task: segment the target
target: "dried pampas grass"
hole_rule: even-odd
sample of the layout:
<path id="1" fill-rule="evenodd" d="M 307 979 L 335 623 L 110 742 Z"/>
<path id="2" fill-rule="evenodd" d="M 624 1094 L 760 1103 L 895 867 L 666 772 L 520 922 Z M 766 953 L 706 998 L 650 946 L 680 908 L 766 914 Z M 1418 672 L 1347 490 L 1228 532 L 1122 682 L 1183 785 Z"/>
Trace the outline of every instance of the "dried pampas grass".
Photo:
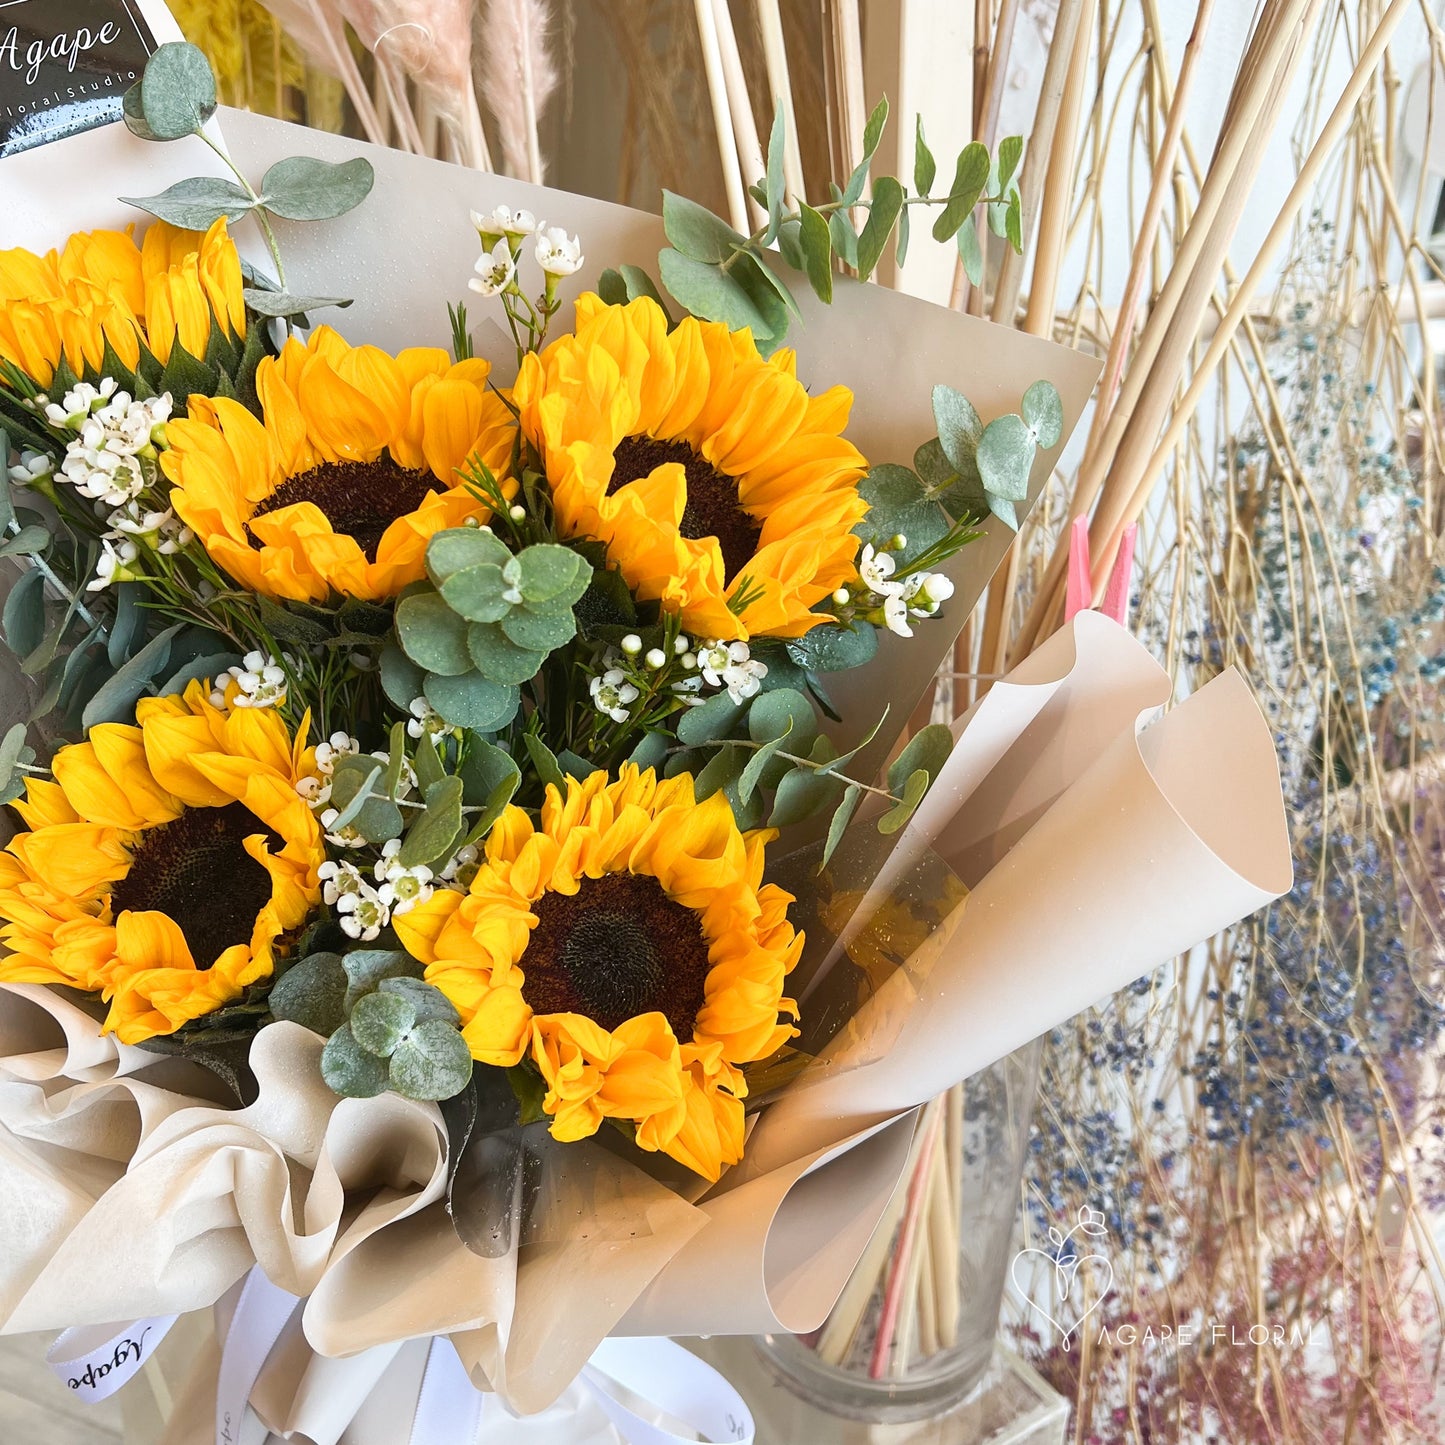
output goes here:
<path id="1" fill-rule="evenodd" d="M 479 80 L 482 95 L 496 122 L 501 154 L 501 169 L 506 173 L 541 185 L 545 180 L 538 133 L 539 118 L 560 80 L 547 40 L 552 17 L 546 0 L 487 0 L 483 27 L 486 40 L 479 57 Z"/>

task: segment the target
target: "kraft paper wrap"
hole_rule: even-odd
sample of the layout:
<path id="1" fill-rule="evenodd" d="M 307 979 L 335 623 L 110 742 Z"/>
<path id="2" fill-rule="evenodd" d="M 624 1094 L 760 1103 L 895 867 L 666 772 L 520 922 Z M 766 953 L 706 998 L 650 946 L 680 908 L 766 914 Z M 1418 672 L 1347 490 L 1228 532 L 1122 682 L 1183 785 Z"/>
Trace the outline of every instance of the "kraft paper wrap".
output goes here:
<path id="1" fill-rule="evenodd" d="M 263 1372 L 252 1402 L 276 1434 L 365 1445 L 400 1438 L 389 1416 L 420 1356 L 406 1340 L 449 1332 L 476 1382 L 523 1412 L 550 1408 L 604 1334 L 803 1332 L 821 1324 L 886 1205 L 905 1162 L 913 1106 L 1282 893 L 1291 877 L 1270 734 L 1240 678 L 1227 674 L 1141 733 L 1139 722 L 1168 699 L 1164 674 L 1120 628 L 1086 612 L 989 693 L 968 719 L 949 764 L 836 944 L 840 956 L 882 903 L 910 888 L 969 898 L 908 958 L 811 1069 L 755 1125 L 744 1166 L 695 1204 L 635 1172 L 620 1175 L 609 1205 L 637 1227 L 529 1244 L 491 1261 L 464 1249 L 444 1212 L 446 1135 L 438 1109 L 395 1098 L 338 1101 L 319 1078 L 320 1039 L 289 1023 L 265 1028 L 252 1049 L 260 1096 L 248 1109 L 225 1109 L 196 1069 L 96 1038 L 91 1017 L 45 989 L 0 988 L 0 1200 L 9 1240 L 0 1267 L 0 1332 L 46 1329 L 212 1307 L 258 1261 L 275 1284 L 310 1299 Z M 335 222 L 280 229 L 293 290 L 355 295 L 358 304 L 333 318 L 353 340 L 392 346 L 447 342 L 444 299 L 462 293 L 476 250 L 466 210 L 518 204 L 582 234 L 589 264 L 562 290 L 574 295 L 607 264 L 655 265 L 662 231 L 652 216 L 226 111 L 222 121 L 232 152 L 250 175 L 295 150 L 338 160 L 365 152 L 377 169 L 376 193 L 359 212 Z M 1058 385 L 1071 429 L 1090 392 L 1098 364 L 1059 347 L 879 289 L 842 283 L 831 311 L 800 287 L 799 371 L 813 389 L 843 381 L 857 394 L 849 433 L 874 461 L 905 460 L 932 431 L 929 396 L 938 380 L 959 386 L 987 418 L 1009 409 L 1043 375 Z M 939 623 L 906 640 L 886 635 L 871 667 L 829 681 L 854 738 L 889 700 L 892 720 L 865 758 L 879 763 L 954 637 Z M 952 563 L 955 621 L 965 617 L 1010 540 L 996 522 Z M 180 1445 L 190 1410 L 205 1425 L 211 1355 L 174 1417 Z M 186 147 L 146 147 L 111 128 L 97 144 L 126 156 L 183 155 Z M 1030 497 L 1046 482 L 1054 452 L 1037 459 Z M 0 243 L 41 243 L 3 220 Z M 83 136 L 68 143 L 66 166 L 84 161 Z"/>

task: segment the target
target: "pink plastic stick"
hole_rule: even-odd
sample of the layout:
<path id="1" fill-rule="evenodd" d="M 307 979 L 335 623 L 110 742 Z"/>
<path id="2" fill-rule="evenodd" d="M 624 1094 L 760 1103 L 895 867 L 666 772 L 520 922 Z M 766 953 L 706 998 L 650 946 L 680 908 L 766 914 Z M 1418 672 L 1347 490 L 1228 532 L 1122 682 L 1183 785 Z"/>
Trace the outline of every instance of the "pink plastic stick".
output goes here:
<path id="1" fill-rule="evenodd" d="M 1131 523 L 1124 531 L 1121 537 L 1119 548 L 1100 610 L 1107 616 L 1122 626 L 1128 627 L 1130 585 L 1137 530 L 1137 524 Z"/>
<path id="2" fill-rule="evenodd" d="M 1092 604 L 1092 587 L 1090 563 L 1089 525 L 1087 517 L 1080 516 L 1073 522 L 1071 530 L 1066 598 L 1066 621 L 1070 621 L 1080 611 L 1089 609 Z"/>
<path id="3" fill-rule="evenodd" d="M 936 1144 L 942 1114 L 935 1108 L 922 1143 L 916 1168 L 909 1184 L 905 1210 L 888 1277 L 878 1330 L 870 1362 L 869 1376 L 879 1380 L 887 1374 L 888 1358 L 899 1317 L 904 1281 L 916 1239 L 929 1177 L 932 1152 Z"/>

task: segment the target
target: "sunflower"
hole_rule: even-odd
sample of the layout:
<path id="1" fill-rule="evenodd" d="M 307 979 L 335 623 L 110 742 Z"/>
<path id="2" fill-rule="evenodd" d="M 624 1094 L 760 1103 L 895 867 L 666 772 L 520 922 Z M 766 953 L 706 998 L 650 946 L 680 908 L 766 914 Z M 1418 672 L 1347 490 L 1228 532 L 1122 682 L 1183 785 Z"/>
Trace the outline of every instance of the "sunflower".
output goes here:
<path id="1" fill-rule="evenodd" d="M 554 1137 L 567 1142 L 592 1135 L 607 1117 L 633 1122 L 640 1147 L 665 1152 L 710 1180 L 742 1156 L 745 1079 L 738 1065 L 767 1057 L 795 1032 L 779 1015 L 797 1012 L 782 990 L 804 942 L 785 918 L 791 895 L 761 881 L 768 831 L 741 834 L 721 792 L 698 804 L 688 774 L 663 782 L 626 764 L 615 782 L 602 773 L 549 790 L 536 827 L 523 809 L 509 806 L 488 837 L 485 858 L 466 894 L 441 890 L 393 922 L 405 948 L 427 965 L 426 977 L 458 1007 L 472 1056 L 487 1065 L 514 1066 L 529 1054 L 546 1083 L 545 1107 Z"/>
<path id="2" fill-rule="evenodd" d="M 145 350 L 164 366 L 178 342 L 192 357 L 205 358 L 214 325 L 232 340 L 245 338 L 246 317 L 240 261 L 222 217 L 203 235 L 155 221 L 138 247 L 129 232 L 99 231 L 72 235 L 63 250 L 41 256 L 20 248 L 0 252 L 0 358 L 9 361 L 42 387 L 49 386 L 62 356 L 77 375 L 101 369 L 108 344 L 120 364 L 134 371 Z"/>
<path id="3" fill-rule="evenodd" d="M 825 619 L 811 610 L 850 577 L 858 543 L 851 530 L 868 510 L 857 489 L 867 462 L 842 435 L 853 397 L 841 386 L 811 398 L 796 377 L 793 352 L 761 358 L 748 331 L 688 318 L 669 333 L 662 308 L 646 297 L 615 307 L 587 294 L 577 302 L 577 331 L 524 360 L 514 391 L 524 434 L 542 456 L 561 531 L 601 539 L 636 595 L 680 614 L 684 628 L 704 637 L 732 640 L 761 635 L 798 636 Z"/>
<path id="4" fill-rule="evenodd" d="M 190 419 L 170 423 L 162 467 L 173 484 L 170 504 L 219 565 L 245 587 L 275 598 L 321 602 L 334 593 L 371 600 L 388 598 L 423 576 L 426 544 L 435 532 L 489 515 L 458 473 L 473 458 L 500 474 L 509 463 L 515 427 L 505 402 L 487 389 L 488 362 L 470 359 L 454 365 L 440 349 L 414 348 L 394 357 L 372 346 L 351 346 L 324 325 L 304 344 L 292 338 L 277 357 L 264 359 L 255 373 L 263 420 L 228 398 L 192 398 Z"/>
<path id="5" fill-rule="evenodd" d="M 258 708 L 216 709 L 201 682 L 190 683 L 183 696 L 145 699 L 137 707 L 137 725 L 103 724 L 92 728 L 86 742 L 59 750 L 52 764 L 55 781 L 31 780 L 17 808 L 27 826 L 0 855 L 0 937 L 12 952 L 0 960 L 0 981 L 67 985 L 103 995 L 111 1004 L 104 1028 L 128 1044 L 168 1033 L 240 996 L 247 986 L 270 975 L 284 935 L 300 926 L 320 899 L 317 870 L 325 855 L 319 829 L 295 784 L 311 770 L 303 732 L 293 740 L 276 711 Z"/>

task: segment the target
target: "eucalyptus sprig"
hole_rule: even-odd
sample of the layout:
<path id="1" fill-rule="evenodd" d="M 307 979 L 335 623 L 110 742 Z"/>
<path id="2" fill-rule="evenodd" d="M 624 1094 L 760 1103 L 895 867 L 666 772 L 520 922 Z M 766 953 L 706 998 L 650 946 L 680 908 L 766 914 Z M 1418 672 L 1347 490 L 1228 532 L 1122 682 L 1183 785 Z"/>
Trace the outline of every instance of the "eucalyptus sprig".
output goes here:
<path id="1" fill-rule="evenodd" d="M 217 109 L 216 81 L 210 63 L 201 49 L 184 41 L 162 44 L 148 61 L 140 81 L 123 96 L 123 114 L 128 129 L 143 140 L 162 142 L 199 137 L 222 161 L 237 179 L 202 176 L 183 179 L 154 197 L 121 197 L 123 201 L 181 228 L 204 231 L 222 217 L 231 223 L 253 214 L 265 238 L 277 274 L 274 287 L 259 278 L 242 293 L 249 308 L 266 317 L 292 319 L 319 307 L 351 305 L 349 298 L 293 295 L 287 288 L 284 264 L 271 220 L 311 221 L 336 218 L 355 208 L 370 193 L 374 180 L 373 168 L 363 157 L 336 164 L 301 155 L 280 160 L 267 170 L 258 192 L 205 128 Z"/>
<path id="2" fill-rule="evenodd" d="M 787 126 L 780 106 L 772 127 L 765 179 L 749 189 L 768 214 L 767 222 L 747 237 L 702 205 L 665 190 L 662 222 L 670 245 L 658 255 L 661 278 L 668 291 L 694 315 L 736 328 L 748 327 L 765 355 L 780 346 L 800 311 L 793 293 L 770 263 L 774 244 L 788 265 L 804 273 L 821 302 L 832 302 L 834 267 L 840 261 L 865 280 L 873 274 L 895 232 L 897 262 L 904 262 L 910 238 L 910 207 L 923 206 L 939 210 L 930 230 L 937 241 L 957 240 L 965 270 L 976 285 L 982 278 L 982 255 L 972 217 L 982 203 L 990 229 L 1022 253 L 1021 199 L 1015 178 L 1024 145 L 1018 136 L 1003 139 L 994 158 L 980 142 L 971 142 L 958 155 L 948 192 L 934 194 L 938 163 L 925 143 L 921 119 L 917 121 L 913 191 L 896 177 L 870 174 L 888 116 L 887 98 L 880 99 L 865 127 L 863 154 L 844 188 L 830 184 L 830 200 L 788 208 L 783 165 Z M 649 293 L 647 278 L 632 267 L 604 275 L 604 300 L 610 289 L 626 299 Z M 854 226 L 853 211 L 867 212 L 861 231 Z"/>

